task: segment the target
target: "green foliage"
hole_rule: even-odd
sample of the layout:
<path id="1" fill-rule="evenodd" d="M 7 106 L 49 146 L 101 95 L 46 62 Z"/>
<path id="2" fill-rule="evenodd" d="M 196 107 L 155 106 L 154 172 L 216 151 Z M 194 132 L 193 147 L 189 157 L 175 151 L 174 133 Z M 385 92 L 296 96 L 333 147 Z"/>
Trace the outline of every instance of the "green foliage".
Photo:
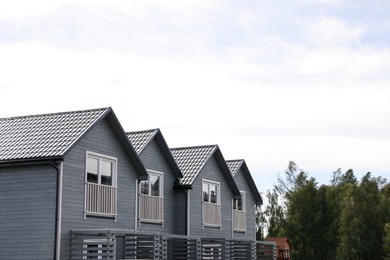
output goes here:
<path id="1" fill-rule="evenodd" d="M 359 183 L 351 168 L 344 173 L 339 169 L 333 173 L 333 177 L 329 185 L 323 185 L 319 187 L 315 179 L 311 177 L 294 163 L 290 161 L 283 177 L 279 176 L 273 190 L 267 192 L 268 203 L 262 215 L 261 222 L 267 222 L 269 236 L 287 236 L 291 244 L 293 259 L 382 259 L 390 256 L 390 184 L 380 177 L 372 177 L 370 172 L 363 176 Z"/>

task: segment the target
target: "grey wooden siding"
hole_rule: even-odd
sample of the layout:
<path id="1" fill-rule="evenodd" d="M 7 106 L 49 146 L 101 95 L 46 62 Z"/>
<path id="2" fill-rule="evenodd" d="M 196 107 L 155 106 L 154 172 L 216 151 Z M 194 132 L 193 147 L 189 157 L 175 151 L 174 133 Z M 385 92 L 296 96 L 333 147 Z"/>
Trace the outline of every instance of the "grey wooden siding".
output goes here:
<path id="1" fill-rule="evenodd" d="M 187 194 L 181 189 L 175 191 L 175 234 L 182 235 L 186 235 L 187 223 Z"/>
<path id="2" fill-rule="evenodd" d="M 156 231 L 164 233 L 168 233 L 173 234 L 175 231 L 175 196 L 173 188 L 173 184 L 175 180 L 175 177 L 162 153 L 162 152 L 155 140 L 151 140 L 148 144 L 144 149 L 140 155 L 141 160 L 147 170 L 152 170 L 160 172 L 163 172 L 163 176 L 164 190 L 163 194 L 164 198 L 164 224 L 159 224 L 153 223 L 141 222 L 138 228 L 139 230 Z"/>
<path id="3" fill-rule="evenodd" d="M 190 192 L 190 235 L 216 237 L 232 237 L 232 201 L 233 195 L 229 186 L 214 156 L 209 159 L 199 175 L 193 184 L 193 188 Z M 221 201 L 221 221 L 222 225 L 221 228 L 206 227 L 202 228 L 202 179 L 205 179 L 218 182 L 220 183 Z"/>
<path id="4" fill-rule="evenodd" d="M 87 134 L 66 156 L 64 163 L 63 192 L 62 223 L 61 259 L 69 259 L 70 247 L 70 229 L 102 229 L 106 228 L 127 229 L 134 230 L 135 224 L 135 191 L 137 175 L 126 154 L 106 120 L 103 120 L 87 133 Z M 118 200 L 117 205 L 117 217 L 116 221 L 112 218 L 93 217 L 89 216 L 84 220 L 84 193 L 85 171 L 86 151 L 98 153 L 114 157 L 118 159 L 117 174 L 117 183 L 118 187 L 117 196 Z"/>
<path id="5" fill-rule="evenodd" d="M 41 165 L 0 168 L 0 259 L 16 259 L 20 260 L 25 259 L 53 259 L 54 251 L 55 223 L 56 199 L 56 186 L 57 172 L 51 165 Z"/>
<path id="6" fill-rule="evenodd" d="M 255 199 L 241 168 L 236 174 L 235 173 L 234 179 L 240 191 L 245 191 L 246 195 L 246 231 L 245 233 L 241 232 L 234 232 L 234 237 L 244 237 L 250 239 L 255 239 L 255 208 L 254 210 L 255 203 Z"/>

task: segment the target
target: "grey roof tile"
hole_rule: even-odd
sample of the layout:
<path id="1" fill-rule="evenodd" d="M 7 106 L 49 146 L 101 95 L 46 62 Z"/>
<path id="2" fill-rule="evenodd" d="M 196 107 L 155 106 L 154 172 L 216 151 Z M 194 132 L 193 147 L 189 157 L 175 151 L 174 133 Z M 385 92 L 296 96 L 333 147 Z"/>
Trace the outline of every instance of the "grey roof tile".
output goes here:
<path id="1" fill-rule="evenodd" d="M 235 175 L 237 171 L 240 167 L 243 162 L 242 158 L 237 160 L 227 160 L 226 163 L 229 169 L 233 176 Z"/>
<path id="2" fill-rule="evenodd" d="M 208 159 L 213 153 L 217 149 L 217 145 L 209 145 L 207 146 L 186 147 L 178 148 L 172 148 L 170 149 L 173 156 L 183 175 L 183 178 L 180 179 L 180 185 L 191 185 L 202 168 Z"/>
<path id="3" fill-rule="evenodd" d="M 254 197 L 257 205 L 262 205 L 263 201 L 250 172 L 248 168 L 244 159 L 239 159 L 235 160 L 226 160 L 226 163 L 229 169 L 233 176 L 234 177 L 240 169 L 241 169 L 246 179 Z"/>
<path id="4" fill-rule="evenodd" d="M 131 132 L 127 132 L 126 134 L 130 140 L 137 154 L 140 154 L 141 152 L 151 139 L 155 136 L 158 131 L 158 129 L 152 129 L 150 130 L 137 131 Z"/>
<path id="5" fill-rule="evenodd" d="M 103 108 L 88 110 L 36 115 L 6 118 L 0 118 L 0 161 L 7 161 L 62 156 L 83 133 L 107 111 L 112 108 Z"/>

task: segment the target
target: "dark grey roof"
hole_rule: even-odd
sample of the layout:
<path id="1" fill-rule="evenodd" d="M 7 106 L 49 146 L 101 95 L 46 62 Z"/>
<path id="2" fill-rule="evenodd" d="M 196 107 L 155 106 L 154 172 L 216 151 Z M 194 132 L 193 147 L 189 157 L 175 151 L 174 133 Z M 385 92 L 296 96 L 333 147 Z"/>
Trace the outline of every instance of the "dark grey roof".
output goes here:
<path id="1" fill-rule="evenodd" d="M 239 159 L 241 160 L 227 160 L 226 162 L 229 169 L 233 176 L 235 175 L 243 162 L 243 160 Z"/>
<path id="2" fill-rule="evenodd" d="M 159 129 L 150 129 L 152 130 L 147 130 L 132 132 L 127 132 L 126 134 L 130 140 L 135 150 L 138 154 L 140 154 L 150 140 L 157 134 L 158 130 Z"/>
<path id="3" fill-rule="evenodd" d="M 191 185 L 199 173 L 206 162 L 214 152 L 217 148 L 217 145 L 209 145 L 207 146 L 186 147 L 178 148 L 171 148 L 171 152 L 173 156 L 183 175 L 183 178 L 180 179 L 180 184 L 186 186 Z"/>
<path id="4" fill-rule="evenodd" d="M 241 169 L 248 184 L 250 188 L 255 199 L 256 204 L 258 205 L 262 205 L 263 203 L 261 196 L 253 179 L 248 167 L 243 159 L 239 159 L 235 160 L 227 160 L 226 163 L 233 176 L 235 177 L 239 170 Z"/>
<path id="5" fill-rule="evenodd" d="M 160 148 L 162 153 L 174 175 L 178 178 L 183 177 L 182 173 L 179 168 L 160 130 L 161 129 L 152 129 L 148 130 L 144 130 L 140 131 L 128 132 L 126 134 L 132 144 L 138 155 L 140 155 L 149 142 L 154 139 L 157 143 Z"/>
<path id="6" fill-rule="evenodd" d="M 41 158 L 48 158 L 61 157 L 83 133 L 87 131 L 96 121 L 111 110 L 111 108 L 96 109 L 81 111 L 67 112 L 47 114 L 34 115 L 17 117 L 5 118 L 0 119 L 0 161 L 8 161 Z"/>

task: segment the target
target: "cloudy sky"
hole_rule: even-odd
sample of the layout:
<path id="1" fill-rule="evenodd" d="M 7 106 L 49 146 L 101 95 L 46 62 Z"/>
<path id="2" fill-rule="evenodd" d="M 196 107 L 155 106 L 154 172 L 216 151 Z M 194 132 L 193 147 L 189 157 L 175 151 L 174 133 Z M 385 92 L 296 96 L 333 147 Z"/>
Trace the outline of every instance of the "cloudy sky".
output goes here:
<path id="1" fill-rule="evenodd" d="M 261 192 L 270 189 L 292 160 L 322 184 L 327 184 L 336 168 L 353 169 L 358 177 L 370 171 L 376 176 L 390 177 L 390 5 L 389 0 L 257 0 L 251 1 L 207 0 L 188 1 L 184 0 L 156 1 L 152 0 L 30 1 L 15 0 L 2 3 L 0 9 L 0 117 L 67 111 L 111 106 L 125 129 L 129 131 L 160 128 L 169 146 L 174 147 L 211 144 L 218 144 L 226 159 L 245 159 Z"/>

